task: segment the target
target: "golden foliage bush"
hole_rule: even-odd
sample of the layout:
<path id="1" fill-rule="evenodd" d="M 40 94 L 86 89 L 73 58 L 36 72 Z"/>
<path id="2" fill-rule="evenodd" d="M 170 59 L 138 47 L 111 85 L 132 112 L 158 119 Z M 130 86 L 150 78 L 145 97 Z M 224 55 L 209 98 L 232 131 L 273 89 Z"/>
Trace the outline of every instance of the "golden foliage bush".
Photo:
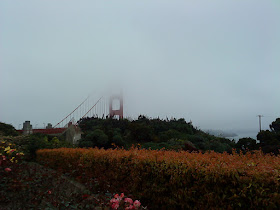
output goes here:
<path id="1" fill-rule="evenodd" d="M 280 190 L 279 186 L 280 156 L 265 155 L 260 151 L 249 152 L 245 154 L 238 154 L 233 151 L 233 154 L 209 152 L 204 153 L 196 153 L 155 150 L 148 150 L 133 148 L 129 150 L 117 149 L 79 149 L 61 148 L 59 149 L 46 149 L 37 151 L 37 160 L 41 163 L 46 164 L 51 167 L 69 173 L 71 173 L 81 181 L 86 182 L 93 178 L 97 179 L 103 187 L 108 189 L 113 192 L 119 192 L 130 193 L 141 200 L 142 203 L 150 208 L 171 209 L 204 208 L 265 208 L 269 207 L 276 208 L 280 208 Z"/>

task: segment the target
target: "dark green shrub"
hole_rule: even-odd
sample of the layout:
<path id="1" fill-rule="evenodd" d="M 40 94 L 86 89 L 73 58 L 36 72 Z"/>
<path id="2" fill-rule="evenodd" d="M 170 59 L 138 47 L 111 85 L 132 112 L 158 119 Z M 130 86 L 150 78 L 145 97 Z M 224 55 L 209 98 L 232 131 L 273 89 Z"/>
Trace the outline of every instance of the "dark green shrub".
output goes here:
<path id="1" fill-rule="evenodd" d="M 19 135 L 15 128 L 12 125 L 0 122 L 0 134 L 3 136 L 17 136 Z"/>

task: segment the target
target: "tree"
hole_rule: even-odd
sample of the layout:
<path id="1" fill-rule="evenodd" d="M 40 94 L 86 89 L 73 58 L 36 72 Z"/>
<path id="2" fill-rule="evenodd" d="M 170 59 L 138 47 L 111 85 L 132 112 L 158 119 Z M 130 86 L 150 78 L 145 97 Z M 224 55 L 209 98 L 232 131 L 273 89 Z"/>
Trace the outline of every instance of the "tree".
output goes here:
<path id="1" fill-rule="evenodd" d="M 152 140 L 152 138 L 153 132 L 152 127 L 149 126 L 144 123 L 132 123 L 130 127 L 132 137 L 135 141 L 140 142 L 148 142 Z M 144 118 L 140 119 L 143 120 Z"/>
<path id="2" fill-rule="evenodd" d="M 270 124 L 270 127 L 271 131 L 268 130 L 259 132 L 257 136 L 257 139 L 260 140 L 260 144 L 264 153 L 270 153 L 279 154 L 280 144 L 280 118 L 278 118 Z"/>
<path id="3" fill-rule="evenodd" d="M 184 118 L 176 119 L 172 118 L 171 120 L 161 120 L 158 118 L 151 119 L 141 114 L 136 120 L 132 120 L 122 119 L 118 120 L 110 118 L 106 119 L 90 118 L 85 118 L 79 121 L 79 125 L 83 132 L 82 138 L 78 145 L 85 147 L 93 147 L 95 146 L 108 148 L 112 146 L 112 142 L 119 146 L 127 147 L 130 145 L 140 143 L 153 148 L 160 148 L 164 147 L 170 149 L 181 149 L 184 147 L 184 141 L 187 140 L 193 143 L 195 148 L 203 151 L 210 149 L 221 152 L 226 151 L 230 151 L 236 144 L 227 139 L 214 137 L 194 128 L 191 122 L 187 123 Z"/>
<path id="4" fill-rule="evenodd" d="M 84 140 L 81 141 L 81 145 L 91 147 L 97 146 L 98 147 L 106 147 L 108 143 L 108 137 L 101 129 L 97 129 L 95 130 L 90 132 L 85 136 Z M 85 145 L 85 142 L 88 142 L 88 145 Z"/>
<path id="5" fill-rule="evenodd" d="M 276 134 L 272 132 L 271 132 L 268 130 L 264 131 L 262 131 L 258 133 L 257 138 L 259 140 L 262 147 L 268 145 L 279 145 L 280 143 L 280 142 L 277 138 Z"/>
<path id="6" fill-rule="evenodd" d="M 240 138 L 236 145 L 237 150 L 238 149 L 242 149 L 240 150 L 246 151 L 247 149 L 249 150 L 253 150 L 258 149 L 257 147 L 256 140 L 251 138 Z"/>
<path id="7" fill-rule="evenodd" d="M 18 134 L 18 133 L 14 127 L 12 125 L 8 124 L 7 124 L 0 122 L 0 134 L 6 136 L 17 136 Z"/>
<path id="8" fill-rule="evenodd" d="M 164 132 L 161 132 L 159 135 L 161 140 L 163 141 L 167 141 L 171 139 L 180 139 L 182 137 L 182 133 L 179 132 L 179 131 L 172 129 L 170 129 Z"/>
<path id="9" fill-rule="evenodd" d="M 116 144 L 118 146 L 125 146 L 125 143 L 122 138 L 121 135 L 118 134 L 113 136 L 113 141 L 112 142 Z"/>
<path id="10" fill-rule="evenodd" d="M 280 118 L 277 118 L 275 121 L 270 124 L 270 127 L 271 131 L 277 134 L 280 134 Z"/>

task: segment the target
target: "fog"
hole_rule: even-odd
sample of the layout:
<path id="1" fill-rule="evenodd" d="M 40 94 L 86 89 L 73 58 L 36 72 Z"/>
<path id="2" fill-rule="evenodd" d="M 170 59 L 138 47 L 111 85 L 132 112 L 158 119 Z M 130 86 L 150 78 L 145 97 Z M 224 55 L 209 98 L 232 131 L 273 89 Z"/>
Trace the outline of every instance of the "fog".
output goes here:
<path id="1" fill-rule="evenodd" d="M 199 129 L 214 129 L 257 133 L 259 128 L 258 114 L 263 115 L 262 122 L 263 129 L 268 129 L 270 123 L 280 116 L 280 85 L 280 4 L 275 1 L 252 0 L 244 1 L 229 0 L 189 1 L 128 1 L 83 1 L 65 0 L 59 1 L 1 0 L 0 8 L 0 121 L 12 124 L 17 128 L 26 120 L 30 120 L 32 124 L 41 126 L 49 122 L 55 124 L 68 114 L 89 95 L 100 95 L 108 89 L 122 90 L 124 97 L 124 117 L 136 118 L 140 113 L 149 117 L 172 118 L 184 118 Z"/>

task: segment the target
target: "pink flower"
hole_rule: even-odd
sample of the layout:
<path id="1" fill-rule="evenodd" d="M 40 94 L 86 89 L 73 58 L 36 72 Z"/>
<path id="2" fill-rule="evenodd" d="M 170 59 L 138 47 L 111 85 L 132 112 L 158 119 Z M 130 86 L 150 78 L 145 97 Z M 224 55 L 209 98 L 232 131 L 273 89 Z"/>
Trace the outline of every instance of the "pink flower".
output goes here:
<path id="1" fill-rule="evenodd" d="M 118 209 L 119 205 L 118 200 L 117 202 L 113 202 L 112 206 L 110 206 L 114 209 Z"/>
<path id="2" fill-rule="evenodd" d="M 132 205 L 130 205 L 130 206 L 125 208 L 125 210 L 134 209 L 136 208 Z"/>
<path id="3" fill-rule="evenodd" d="M 5 168 L 5 171 L 8 172 L 13 171 L 9 168 Z"/>
<path id="4" fill-rule="evenodd" d="M 133 204 L 135 208 L 136 206 L 136 208 L 140 207 L 141 203 L 139 202 L 141 201 L 135 200 Z"/>
<path id="5" fill-rule="evenodd" d="M 49 189 L 48 194 L 52 194 L 52 193 Z"/>
<path id="6" fill-rule="evenodd" d="M 119 194 L 115 194 L 114 197 L 117 201 L 123 200 L 122 199 L 124 195 L 123 192 L 120 197 Z"/>
<path id="7" fill-rule="evenodd" d="M 110 200 L 110 203 L 114 203 L 119 202 L 119 199 L 113 198 Z"/>
<path id="8" fill-rule="evenodd" d="M 125 197 L 124 202 L 128 203 L 133 204 L 133 200 L 130 198 L 126 198 Z"/>

